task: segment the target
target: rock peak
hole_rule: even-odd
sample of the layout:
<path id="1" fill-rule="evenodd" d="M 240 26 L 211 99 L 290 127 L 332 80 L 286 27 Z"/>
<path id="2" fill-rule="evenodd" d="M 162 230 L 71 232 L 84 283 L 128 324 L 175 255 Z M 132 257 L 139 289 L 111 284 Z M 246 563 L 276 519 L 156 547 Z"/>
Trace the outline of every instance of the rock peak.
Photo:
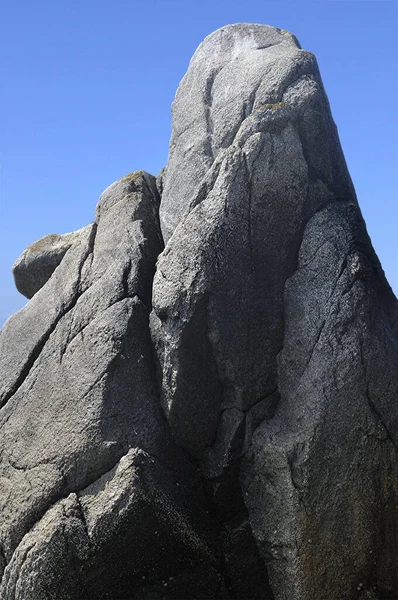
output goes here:
<path id="1" fill-rule="evenodd" d="M 237 23 L 224 26 L 207 36 L 199 46 L 191 60 L 191 64 L 197 60 L 208 58 L 207 54 L 211 49 L 218 58 L 224 57 L 237 58 L 240 54 L 265 49 L 280 44 L 293 45 L 300 49 L 300 44 L 295 36 L 286 30 L 276 28 L 272 26 L 262 24 L 244 23 Z"/>

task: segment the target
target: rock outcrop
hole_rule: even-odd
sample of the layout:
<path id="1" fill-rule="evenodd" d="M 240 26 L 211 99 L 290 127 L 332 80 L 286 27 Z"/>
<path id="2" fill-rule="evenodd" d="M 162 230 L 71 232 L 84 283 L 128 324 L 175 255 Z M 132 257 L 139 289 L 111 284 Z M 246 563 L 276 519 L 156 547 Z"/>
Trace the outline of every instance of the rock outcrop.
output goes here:
<path id="1" fill-rule="evenodd" d="M 169 163 L 156 179 L 142 171 L 130 174 L 106 189 L 98 203 L 95 223 L 72 235 L 40 240 L 35 252 L 25 250 L 14 272 L 32 300 L 6 323 L 0 336 L 0 526 L 1 598 L 17 600 L 105 598 L 233 598 L 257 600 L 379 600 L 398 598 L 398 305 L 372 247 L 359 209 L 314 55 L 302 49 L 293 34 L 264 25 L 237 24 L 223 28 L 208 37 L 197 50 L 175 97 Z"/>

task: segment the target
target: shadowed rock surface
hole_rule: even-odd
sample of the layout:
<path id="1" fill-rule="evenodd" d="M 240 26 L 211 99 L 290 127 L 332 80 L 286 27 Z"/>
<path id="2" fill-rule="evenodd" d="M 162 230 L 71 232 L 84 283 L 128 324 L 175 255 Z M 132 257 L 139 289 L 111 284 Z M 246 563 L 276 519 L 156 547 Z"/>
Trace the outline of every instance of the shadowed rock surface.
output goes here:
<path id="1" fill-rule="evenodd" d="M 138 170 L 105 189 L 98 203 L 95 223 L 71 235 L 39 239 L 40 251 L 26 250 L 14 271 L 34 292 L 27 306 L 8 320 L 0 334 L 0 559 L 2 575 L 0 598 L 18 600 L 105 598 L 147 599 L 334 600 L 396 599 L 398 595 L 398 306 L 367 235 L 314 56 L 301 48 L 293 34 L 264 25 L 238 24 L 219 29 L 199 45 L 173 103 L 173 127 L 168 165 L 156 178 Z"/>

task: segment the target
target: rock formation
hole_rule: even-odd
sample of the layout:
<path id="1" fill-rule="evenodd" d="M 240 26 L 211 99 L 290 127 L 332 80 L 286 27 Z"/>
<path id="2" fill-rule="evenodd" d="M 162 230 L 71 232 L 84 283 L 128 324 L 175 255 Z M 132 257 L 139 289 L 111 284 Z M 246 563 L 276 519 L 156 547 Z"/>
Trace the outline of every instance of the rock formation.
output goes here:
<path id="1" fill-rule="evenodd" d="M 75 234 L 41 240 L 25 252 L 13 268 L 18 289 L 33 299 L 6 323 L 0 335 L 0 515 L 1 600 L 126 599 L 354 600 L 398 598 L 398 305 L 372 247 L 359 208 L 314 56 L 301 48 L 293 34 L 264 25 L 237 24 L 217 30 L 200 45 L 179 88 L 173 106 L 173 126 L 168 165 L 156 179 L 138 170 L 108 187 L 99 200 L 95 222 Z"/>

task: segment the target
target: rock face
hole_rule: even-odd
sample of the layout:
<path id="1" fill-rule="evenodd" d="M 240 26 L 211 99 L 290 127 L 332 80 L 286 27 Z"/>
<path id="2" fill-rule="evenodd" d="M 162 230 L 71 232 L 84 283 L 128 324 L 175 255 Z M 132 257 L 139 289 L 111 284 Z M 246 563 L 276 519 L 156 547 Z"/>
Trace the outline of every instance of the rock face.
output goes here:
<path id="1" fill-rule="evenodd" d="M 1 598 L 24 600 L 96 598 L 231 598 L 265 600 L 345 600 L 398 598 L 398 306 L 367 235 L 314 56 L 301 48 L 292 34 L 264 25 L 239 24 L 222 28 L 207 38 L 197 50 L 175 97 L 169 161 L 157 180 L 142 171 L 128 175 L 105 190 L 98 203 L 96 222 L 68 238 L 40 240 L 40 252 L 25 251 L 14 271 L 33 299 L 6 323 L 0 336 L 0 515 Z"/>
<path id="2" fill-rule="evenodd" d="M 99 200 L 96 223 L 83 231 L 45 286 L 39 290 L 28 305 L 8 321 L 0 335 L 2 384 L 0 490 L 0 531 L 4 574 L 0 590 L 0 598 L 52 598 L 145 597 L 141 589 L 146 576 L 155 582 L 199 565 L 208 568 L 207 578 L 202 576 L 203 587 L 218 588 L 220 578 L 212 566 L 217 561 L 205 538 L 210 520 L 199 503 L 196 471 L 172 441 L 158 401 L 148 322 L 151 300 L 151 287 L 156 258 L 162 248 L 158 217 L 159 199 L 154 178 L 138 171 L 108 187 Z"/>

